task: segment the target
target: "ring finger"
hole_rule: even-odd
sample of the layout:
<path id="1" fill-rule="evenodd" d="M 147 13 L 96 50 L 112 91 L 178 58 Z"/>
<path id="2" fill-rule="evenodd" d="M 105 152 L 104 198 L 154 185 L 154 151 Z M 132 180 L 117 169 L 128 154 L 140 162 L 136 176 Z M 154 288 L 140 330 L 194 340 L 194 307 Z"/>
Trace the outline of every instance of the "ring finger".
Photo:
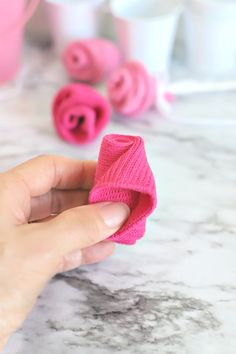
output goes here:
<path id="1" fill-rule="evenodd" d="M 30 216 L 28 221 L 30 222 L 44 219 L 52 215 L 59 214 L 64 211 L 78 206 L 84 205 L 88 203 L 88 196 L 89 192 L 80 190 L 60 190 L 52 189 L 51 191 L 41 196 L 37 197 L 33 197 L 31 200 L 31 211 Z"/>

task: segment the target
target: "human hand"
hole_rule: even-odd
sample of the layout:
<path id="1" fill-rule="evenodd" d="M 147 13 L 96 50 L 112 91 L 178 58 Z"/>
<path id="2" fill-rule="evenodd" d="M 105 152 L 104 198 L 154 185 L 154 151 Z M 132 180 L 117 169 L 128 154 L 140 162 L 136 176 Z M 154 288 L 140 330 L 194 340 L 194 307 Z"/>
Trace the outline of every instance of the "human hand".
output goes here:
<path id="1" fill-rule="evenodd" d="M 129 210 L 127 206 L 121 203 L 102 203 L 91 205 L 87 205 L 89 191 L 92 186 L 95 172 L 96 163 L 76 161 L 62 157 L 42 156 L 18 166 L 0 175 L 0 314 L 0 352 L 10 335 L 20 326 L 32 308 L 38 296 L 49 279 L 57 273 L 75 268 L 81 265 L 101 261 L 110 255 L 114 249 L 114 244 L 109 241 L 102 241 L 117 231 L 129 216 Z"/>

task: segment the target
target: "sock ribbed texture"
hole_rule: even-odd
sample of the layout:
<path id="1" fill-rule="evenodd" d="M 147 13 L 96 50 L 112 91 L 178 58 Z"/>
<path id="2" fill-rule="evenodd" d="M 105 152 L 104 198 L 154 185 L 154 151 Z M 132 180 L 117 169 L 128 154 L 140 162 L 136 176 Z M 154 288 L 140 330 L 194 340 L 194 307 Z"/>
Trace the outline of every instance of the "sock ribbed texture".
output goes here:
<path id="1" fill-rule="evenodd" d="M 137 136 L 129 136 L 112 134 L 104 137 L 101 147 L 98 162 L 95 178 L 95 184 L 90 193 L 89 199 L 90 203 L 105 202 L 105 201 L 124 202 L 130 207 L 131 213 L 129 219 L 121 229 L 109 238 L 117 243 L 126 244 L 133 244 L 144 235 L 145 230 L 146 220 L 156 206 L 157 201 L 156 196 L 155 182 L 153 174 L 147 161 L 143 139 Z"/>

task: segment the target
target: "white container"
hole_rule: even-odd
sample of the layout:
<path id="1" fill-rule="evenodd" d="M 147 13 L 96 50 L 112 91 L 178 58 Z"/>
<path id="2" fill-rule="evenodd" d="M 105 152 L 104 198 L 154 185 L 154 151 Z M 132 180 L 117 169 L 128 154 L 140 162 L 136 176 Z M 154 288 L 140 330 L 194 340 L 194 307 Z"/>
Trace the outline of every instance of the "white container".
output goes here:
<path id="1" fill-rule="evenodd" d="M 105 0 L 103 6 L 102 10 L 101 25 L 101 36 L 113 40 L 115 39 L 115 35 L 114 24 L 113 18 L 110 9 L 110 0 Z"/>
<path id="2" fill-rule="evenodd" d="M 101 12 L 101 8 L 104 0 L 44 0 L 48 16 L 51 33 L 55 48 L 58 53 L 61 53 L 68 43 L 76 39 L 83 39 L 95 37 L 99 36 Z"/>
<path id="3" fill-rule="evenodd" d="M 230 73 L 236 65 L 236 0 L 189 0 L 186 4 L 186 8 L 184 17 L 185 27 L 186 55 L 187 64 L 190 70 L 196 74 L 207 76 L 219 76 Z"/>
<path id="4" fill-rule="evenodd" d="M 152 74 L 167 74 L 172 52 L 176 32 L 176 28 L 181 8 L 179 1 L 172 0 L 111 0 L 111 11 L 113 15 L 119 43 L 124 54 L 126 60 L 137 60 L 143 63 Z"/>

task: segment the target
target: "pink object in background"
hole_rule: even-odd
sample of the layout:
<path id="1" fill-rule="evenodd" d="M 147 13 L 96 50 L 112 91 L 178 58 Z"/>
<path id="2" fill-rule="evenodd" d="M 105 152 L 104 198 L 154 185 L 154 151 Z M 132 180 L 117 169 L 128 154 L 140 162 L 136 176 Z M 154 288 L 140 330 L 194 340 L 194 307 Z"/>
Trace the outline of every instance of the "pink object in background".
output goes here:
<path id="1" fill-rule="evenodd" d="M 171 105 L 175 98 L 173 94 L 163 82 L 150 75 L 145 67 L 142 63 L 135 61 L 131 61 L 126 63 L 111 74 L 108 84 L 108 95 L 111 103 L 116 112 L 128 117 L 134 118 L 140 116 L 152 107 L 156 107 L 161 115 L 165 115 L 169 113 Z"/>
<path id="2" fill-rule="evenodd" d="M 120 65 L 121 61 L 121 54 L 119 50 L 116 45 L 112 42 L 108 40 L 104 39 L 90 39 L 86 40 L 82 40 L 73 42 L 65 49 L 63 56 L 63 62 L 67 71 L 71 77 L 78 80 L 85 81 L 91 83 L 96 83 L 102 80 L 116 68 Z"/>
<path id="3" fill-rule="evenodd" d="M 153 174 L 147 160 L 143 139 L 137 136 L 116 135 L 112 134 L 104 137 L 101 147 L 98 162 L 95 178 L 95 184 L 90 194 L 89 199 L 90 203 L 105 202 L 124 202 L 130 207 L 131 213 L 129 219 L 121 229 L 113 235 L 110 239 L 118 243 L 130 245 L 134 244 L 139 239 L 144 235 L 146 222 L 147 217 L 152 213 L 157 203 L 155 181 Z"/>
<path id="4" fill-rule="evenodd" d="M 140 115 L 146 111 L 155 104 L 156 94 L 156 81 L 154 77 L 150 76 L 145 67 L 145 66 L 138 62 L 133 61 L 125 64 L 112 73 L 109 80 L 108 85 L 108 92 L 109 98 L 115 110 L 119 113 L 123 115 L 131 117 L 135 117 Z"/>
<path id="5" fill-rule="evenodd" d="M 21 52 L 23 33 L 23 29 L 21 28 L 12 29 L 11 27 L 13 23 L 23 16 L 24 6 L 24 0 L 17 0 L 13 1 L 5 0 L 0 0 L 0 31 L 2 35 L 0 33 L 0 83 L 6 82 L 14 78 L 20 67 L 21 56 Z M 9 34 L 5 31 L 10 30 Z"/>
<path id="6" fill-rule="evenodd" d="M 62 139 L 70 143 L 79 145 L 93 141 L 106 126 L 110 119 L 110 108 L 107 100 L 94 89 L 87 85 L 74 83 L 63 87 L 57 94 L 54 99 L 52 111 L 53 112 L 54 124 L 57 132 Z"/>
<path id="7" fill-rule="evenodd" d="M 23 38 L 23 26 L 33 13 L 37 6 L 40 0 L 31 0 L 28 5 L 24 12 L 26 1 L 24 0 L 0 0 L 0 84 L 7 82 L 15 78 L 17 73 L 20 68 L 21 62 L 21 53 Z"/>

